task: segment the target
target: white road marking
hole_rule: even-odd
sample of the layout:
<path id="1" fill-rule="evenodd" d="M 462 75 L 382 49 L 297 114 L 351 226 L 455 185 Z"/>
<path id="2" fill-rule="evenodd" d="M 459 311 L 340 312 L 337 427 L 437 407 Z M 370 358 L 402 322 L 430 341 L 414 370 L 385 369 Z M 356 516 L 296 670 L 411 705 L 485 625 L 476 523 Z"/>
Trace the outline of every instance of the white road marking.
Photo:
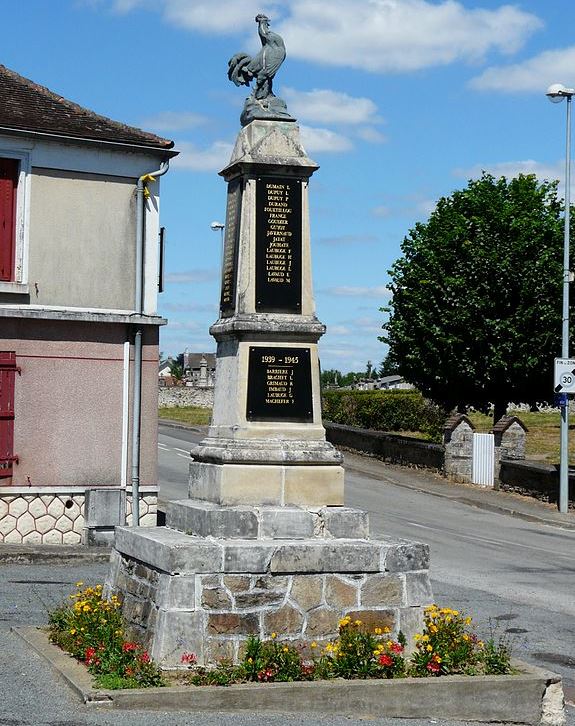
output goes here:
<path id="1" fill-rule="evenodd" d="M 174 450 L 177 451 L 181 452 L 187 455 L 189 455 L 190 452 L 189 449 L 187 449 L 185 450 L 177 447 L 173 447 Z"/>
<path id="2" fill-rule="evenodd" d="M 190 455 L 189 453 L 185 455 L 180 453 L 177 453 L 176 451 L 176 455 L 182 458 L 189 459 L 190 459 Z"/>

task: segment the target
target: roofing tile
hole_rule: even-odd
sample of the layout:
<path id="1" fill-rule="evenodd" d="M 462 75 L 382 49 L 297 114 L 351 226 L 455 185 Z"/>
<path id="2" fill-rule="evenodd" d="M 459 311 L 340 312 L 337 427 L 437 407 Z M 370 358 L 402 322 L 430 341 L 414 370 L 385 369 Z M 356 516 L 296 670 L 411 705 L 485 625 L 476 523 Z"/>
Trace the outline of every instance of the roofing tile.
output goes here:
<path id="1" fill-rule="evenodd" d="M 0 126 L 9 129 L 55 134 L 106 142 L 111 142 L 165 149 L 173 148 L 173 142 L 150 133 L 107 118 L 68 100 L 44 87 L 20 75 L 0 64 Z"/>

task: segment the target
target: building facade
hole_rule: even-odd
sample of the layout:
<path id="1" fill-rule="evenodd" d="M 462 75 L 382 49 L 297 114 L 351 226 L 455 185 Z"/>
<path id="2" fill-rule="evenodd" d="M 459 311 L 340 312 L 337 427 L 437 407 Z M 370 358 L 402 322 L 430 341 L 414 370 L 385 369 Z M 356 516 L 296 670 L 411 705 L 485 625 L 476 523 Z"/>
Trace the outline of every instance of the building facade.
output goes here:
<path id="1" fill-rule="evenodd" d="M 159 326 L 166 322 L 157 314 L 159 254 L 159 177 L 167 171 L 173 142 L 101 117 L 0 66 L 0 542 L 72 544 L 87 540 L 91 529 L 108 528 L 135 509 L 141 524 L 154 524 L 157 489 L 157 375 Z M 117 493 L 114 506 L 98 506 L 99 491 L 105 488 L 107 503 L 113 490 Z M 90 512 L 86 506 L 86 492 L 90 490 Z"/>

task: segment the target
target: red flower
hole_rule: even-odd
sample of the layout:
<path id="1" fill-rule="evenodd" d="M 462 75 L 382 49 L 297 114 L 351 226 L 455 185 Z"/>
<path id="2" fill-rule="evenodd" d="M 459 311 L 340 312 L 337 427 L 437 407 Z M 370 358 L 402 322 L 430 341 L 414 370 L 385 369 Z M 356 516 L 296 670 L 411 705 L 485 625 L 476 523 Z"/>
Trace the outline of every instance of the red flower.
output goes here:
<path id="1" fill-rule="evenodd" d="M 122 646 L 122 647 L 123 652 L 131 652 L 137 650 L 138 646 L 138 644 L 133 642 L 124 642 Z"/>
<path id="2" fill-rule="evenodd" d="M 402 653 L 404 649 L 402 645 L 399 643 L 395 642 L 394 641 L 390 647 L 390 649 L 395 653 Z"/>
<path id="3" fill-rule="evenodd" d="M 184 652 L 181 657 L 181 661 L 182 663 L 193 664 L 197 662 L 197 658 L 195 654 L 190 652 Z"/>
<path id="4" fill-rule="evenodd" d="M 386 654 L 384 654 L 379 657 L 379 664 L 385 666 L 389 666 L 393 665 L 393 659 L 390 655 Z"/>
<path id="5" fill-rule="evenodd" d="M 439 672 L 441 667 L 440 666 L 437 662 L 433 661 L 430 661 L 426 666 L 427 670 L 434 673 L 438 673 Z"/>
<path id="6" fill-rule="evenodd" d="M 134 670 L 130 667 L 126 667 L 125 671 L 125 675 L 129 677 L 133 676 L 134 674 Z"/>
<path id="7" fill-rule="evenodd" d="M 149 663 L 150 661 L 150 657 L 147 651 L 144 651 L 140 656 L 139 658 L 141 663 Z"/>
<path id="8" fill-rule="evenodd" d="M 88 647 L 85 652 L 85 657 L 84 655 L 85 662 L 89 665 L 96 661 L 95 657 L 96 649 L 92 647 Z"/>

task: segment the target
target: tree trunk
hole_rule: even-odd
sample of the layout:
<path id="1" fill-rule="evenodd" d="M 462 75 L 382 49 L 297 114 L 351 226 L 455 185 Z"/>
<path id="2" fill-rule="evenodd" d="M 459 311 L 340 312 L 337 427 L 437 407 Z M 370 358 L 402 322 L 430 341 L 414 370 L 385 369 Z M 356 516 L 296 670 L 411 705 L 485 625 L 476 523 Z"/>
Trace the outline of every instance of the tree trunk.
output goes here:
<path id="1" fill-rule="evenodd" d="M 494 425 L 499 421 L 502 416 L 506 415 L 507 407 L 507 402 L 499 401 L 494 402 L 494 408 L 493 421 Z"/>

